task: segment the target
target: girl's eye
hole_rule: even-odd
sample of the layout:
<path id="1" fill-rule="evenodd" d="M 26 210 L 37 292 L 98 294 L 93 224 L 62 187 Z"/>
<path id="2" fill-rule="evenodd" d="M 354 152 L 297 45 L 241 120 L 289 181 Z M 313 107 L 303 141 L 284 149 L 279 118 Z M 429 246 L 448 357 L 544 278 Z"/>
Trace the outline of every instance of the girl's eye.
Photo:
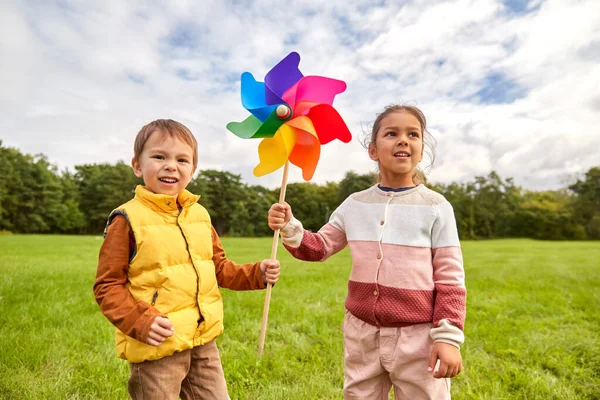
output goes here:
<path id="1" fill-rule="evenodd" d="M 393 131 L 389 131 L 385 133 L 384 132 L 384 137 L 391 136 L 395 136 L 395 132 Z"/>
<path id="2" fill-rule="evenodd" d="M 419 137 L 419 134 L 416 132 L 412 132 L 408 134 L 410 135 L 409 136 L 415 137 Z"/>

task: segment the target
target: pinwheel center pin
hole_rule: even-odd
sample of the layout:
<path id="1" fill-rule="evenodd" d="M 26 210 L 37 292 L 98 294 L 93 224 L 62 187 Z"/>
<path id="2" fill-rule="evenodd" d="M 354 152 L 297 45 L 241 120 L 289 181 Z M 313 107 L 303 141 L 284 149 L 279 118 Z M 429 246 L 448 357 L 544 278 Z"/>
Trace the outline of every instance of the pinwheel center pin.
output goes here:
<path id="1" fill-rule="evenodd" d="M 278 106 L 277 105 L 276 112 L 277 116 L 282 120 L 284 120 L 288 119 L 291 115 L 291 109 L 286 105 L 282 104 Z"/>

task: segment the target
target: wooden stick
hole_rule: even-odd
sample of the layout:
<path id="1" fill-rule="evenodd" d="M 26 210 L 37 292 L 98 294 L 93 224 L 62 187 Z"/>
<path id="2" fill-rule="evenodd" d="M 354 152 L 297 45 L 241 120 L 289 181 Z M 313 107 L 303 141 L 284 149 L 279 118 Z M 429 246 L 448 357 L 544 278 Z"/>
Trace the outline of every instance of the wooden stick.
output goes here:
<path id="1" fill-rule="evenodd" d="M 259 338 L 258 355 L 261 358 L 263 352 L 267 326 L 268 316 L 271 294 L 272 285 L 268 282 L 266 290 L 266 294 L 263 312 L 261 330 Z M 285 198 L 289 166 L 289 161 L 287 161 L 284 167 L 283 175 L 279 199 L 279 203 L 283 203 Z M 276 259 L 280 230 L 275 230 L 273 239 L 270 259 L 274 261 Z"/>

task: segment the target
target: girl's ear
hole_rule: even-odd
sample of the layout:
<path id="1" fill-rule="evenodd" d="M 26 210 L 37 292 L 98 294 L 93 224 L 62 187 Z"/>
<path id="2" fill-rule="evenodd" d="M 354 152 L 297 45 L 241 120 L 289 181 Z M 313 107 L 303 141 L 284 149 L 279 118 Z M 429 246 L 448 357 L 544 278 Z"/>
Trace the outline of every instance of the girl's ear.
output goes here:
<path id="1" fill-rule="evenodd" d="M 423 143 L 421 151 L 420 156 L 419 162 L 421 162 L 423 158 L 424 152 L 424 145 Z"/>
<path id="2" fill-rule="evenodd" d="M 368 147 L 368 153 L 370 158 L 374 161 L 378 161 L 377 151 L 375 145 L 372 143 L 370 143 Z"/>
<path id="3" fill-rule="evenodd" d="M 136 157 L 133 157 L 131 161 L 132 168 L 136 177 L 141 178 L 142 178 L 142 172 L 138 161 Z"/>

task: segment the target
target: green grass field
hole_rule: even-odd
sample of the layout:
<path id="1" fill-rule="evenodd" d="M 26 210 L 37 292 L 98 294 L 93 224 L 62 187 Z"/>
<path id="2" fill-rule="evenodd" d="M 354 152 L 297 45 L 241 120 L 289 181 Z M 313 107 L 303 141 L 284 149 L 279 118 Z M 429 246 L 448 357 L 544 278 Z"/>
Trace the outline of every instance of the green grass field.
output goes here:
<path id="1" fill-rule="evenodd" d="M 527 240 L 499 240 L 463 243 L 468 293 L 466 340 L 463 351 L 465 371 L 452 382 L 452 399 L 600 399 L 600 242 L 543 242 Z M 113 326 L 101 314 L 94 300 L 92 289 L 100 238 L 78 236 L 10 236 L 0 236 L 0 399 L 127 399 L 128 364 L 115 356 Z M 225 309 L 225 333 L 218 339 L 231 399 L 341 399 L 343 380 L 341 324 L 350 260 L 347 249 L 323 264 L 308 264 L 293 259 L 280 247 L 279 256 L 283 266 L 281 280 L 273 290 L 265 351 L 261 360 L 256 355 L 265 292 L 234 292 L 223 290 Z M 230 258 L 238 262 L 256 261 L 269 256 L 271 239 L 226 239 L 222 240 Z"/>

